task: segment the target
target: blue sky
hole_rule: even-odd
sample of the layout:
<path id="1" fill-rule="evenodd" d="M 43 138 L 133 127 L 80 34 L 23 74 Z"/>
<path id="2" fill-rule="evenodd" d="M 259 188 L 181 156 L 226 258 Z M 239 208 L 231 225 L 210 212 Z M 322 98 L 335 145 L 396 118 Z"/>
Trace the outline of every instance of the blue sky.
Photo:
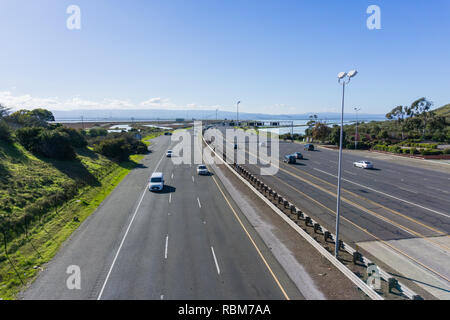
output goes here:
<path id="1" fill-rule="evenodd" d="M 138 108 L 207 109 L 234 110 L 236 101 L 241 100 L 241 112 L 287 113 L 334 112 L 339 110 L 341 89 L 336 80 L 337 72 L 358 69 L 359 73 L 351 82 L 347 91 L 347 112 L 357 105 L 365 113 L 385 113 L 396 105 L 409 104 L 415 99 L 424 96 L 433 101 L 437 107 L 450 102 L 450 0 L 418 1 L 297 0 L 293 1 L 217 0 L 167 0 L 149 1 L 87 0 L 83 1 L 47 0 L 32 1 L 18 0 L 1 0 L 0 5 L 0 36 L 3 45 L 0 51 L 0 102 L 15 108 L 24 107 L 46 106 L 50 109 L 134 109 Z M 381 8 L 381 30 L 370 30 L 366 27 L 367 7 L 373 3 Z M 81 8 L 81 30 L 66 29 L 67 7 L 73 3 Z"/>

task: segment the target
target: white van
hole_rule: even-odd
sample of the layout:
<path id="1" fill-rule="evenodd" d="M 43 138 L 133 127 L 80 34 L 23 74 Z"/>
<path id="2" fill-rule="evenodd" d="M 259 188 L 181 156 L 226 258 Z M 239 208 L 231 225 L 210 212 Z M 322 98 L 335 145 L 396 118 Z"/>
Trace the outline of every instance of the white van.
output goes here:
<path id="1" fill-rule="evenodd" d="M 159 172 L 154 172 L 151 176 L 149 180 L 149 184 L 148 185 L 149 191 L 162 191 L 164 187 L 164 178 L 163 173 Z"/>

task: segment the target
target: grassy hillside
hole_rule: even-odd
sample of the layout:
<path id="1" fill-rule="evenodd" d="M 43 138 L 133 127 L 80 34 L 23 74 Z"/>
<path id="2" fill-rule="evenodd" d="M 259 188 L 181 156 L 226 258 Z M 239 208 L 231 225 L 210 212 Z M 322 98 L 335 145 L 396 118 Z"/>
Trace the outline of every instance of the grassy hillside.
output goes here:
<path id="1" fill-rule="evenodd" d="M 24 284 L 30 281 L 37 273 L 42 265 L 53 257 L 62 243 L 97 207 L 143 156 L 132 156 L 131 160 L 118 164 L 88 149 L 77 150 L 78 159 L 70 161 L 51 160 L 34 156 L 17 143 L 11 144 L 0 140 L 0 224 L 1 228 L 0 233 L 0 298 L 7 299 L 14 298 Z"/>

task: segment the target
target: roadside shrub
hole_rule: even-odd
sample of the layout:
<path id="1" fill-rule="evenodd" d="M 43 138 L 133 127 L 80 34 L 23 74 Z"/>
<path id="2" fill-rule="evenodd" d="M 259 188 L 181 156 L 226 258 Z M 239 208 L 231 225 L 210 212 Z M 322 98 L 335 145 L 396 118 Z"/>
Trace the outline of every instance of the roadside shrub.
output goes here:
<path id="1" fill-rule="evenodd" d="M 54 130 L 48 130 L 38 127 L 27 127 L 18 130 L 16 134 L 19 141 L 25 148 L 33 153 L 47 157 L 62 160 L 67 160 L 74 159 L 76 155 L 71 143 L 71 139 L 67 133 Z"/>
<path id="2" fill-rule="evenodd" d="M 148 148 L 146 144 L 141 141 L 137 141 L 133 147 L 133 150 L 132 150 L 134 154 L 146 154 L 148 152 Z"/>
<path id="3" fill-rule="evenodd" d="M 8 141 L 8 142 L 12 141 L 12 137 L 10 128 L 9 127 L 6 123 L 5 121 L 0 120 L 0 140 Z"/>
<path id="4" fill-rule="evenodd" d="M 95 146 L 94 151 L 103 155 L 110 158 L 122 161 L 128 160 L 129 156 L 132 152 L 131 153 L 131 148 L 124 138 L 112 138 L 114 139 L 109 139 L 101 141 L 100 143 Z"/>
<path id="5" fill-rule="evenodd" d="M 412 148 L 410 149 L 409 150 L 411 155 L 414 155 L 419 153 L 417 149 L 416 148 Z"/>
<path id="6" fill-rule="evenodd" d="M 440 150 L 434 149 L 422 149 L 421 152 L 422 155 L 440 155 L 444 153 Z"/>
<path id="7" fill-rule="evenodd" d="M 62 127 L 57 129 L 59 130 L 57 131 L 67 134 L 71 143 L 73 147 L 79 148 L 83 148 L 87 146 L 87 141 L 81 131 L 76 130 L 72 128 L 68 128 Z"/>
<path id="8" fill-rule="evenodd" d="M 443 150 L 443 154 L 450 154 L 450 148 L 447 148 Z"/>
<path id="9" fill-rule="evenodd" d="M 62 160 L 70 160 L 75 158 L 76 156 L 75 152 L 72 146 L 70 136 L 66 133 L 62 132 L 45 130 L 39 136 L 39 144 L 36 151 L 40 154 L 47 157 Z"/>
<path id="10" fill-rule="evenodd" d="M 89 130 L 87 134 L 91 137 L 105 136 L 109 133 L 108 132 L 106 129 L 103 128 L 99 128 L 95 127 L 90 129 Z"/>
<path id="11" fill-rule="evenodd" d="M 25 147 L 28 151 L 34 152 L 36 151 L 35 146 L 36 148 L 39 142 L 39 137 L 40 133 L 44 130 L 40 127 L 26 127 L 21 129 L 17 130 L 16 135 L 21 145 Z"/>

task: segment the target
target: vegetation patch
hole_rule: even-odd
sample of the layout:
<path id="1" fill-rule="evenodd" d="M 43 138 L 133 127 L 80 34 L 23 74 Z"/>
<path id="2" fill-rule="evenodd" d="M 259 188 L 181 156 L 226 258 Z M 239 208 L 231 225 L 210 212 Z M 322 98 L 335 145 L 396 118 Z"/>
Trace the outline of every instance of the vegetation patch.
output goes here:
<path id="1" fill-rule="evenodd" d="M 52 113 L 44 109 L 22 110 L 10 114 L 8 109 L 0 105 L 0 299 L 14 299 L 19 291 L 34 278 L 45 263 L 51 260 L 62 244 L 71 234 L 100 204 L 130 171 L 136 167 L 147 151 L 147 146 L 138 138 L 145 134 L 147 140 L 160 134 L 154 130 L 126 132 L 110 134 L 102 130 L 94 131 L 90 134 L 86 131 L 67 128 L 61 125 L 48 123 L 54 119 Z"/>

